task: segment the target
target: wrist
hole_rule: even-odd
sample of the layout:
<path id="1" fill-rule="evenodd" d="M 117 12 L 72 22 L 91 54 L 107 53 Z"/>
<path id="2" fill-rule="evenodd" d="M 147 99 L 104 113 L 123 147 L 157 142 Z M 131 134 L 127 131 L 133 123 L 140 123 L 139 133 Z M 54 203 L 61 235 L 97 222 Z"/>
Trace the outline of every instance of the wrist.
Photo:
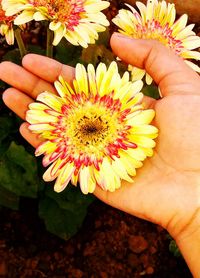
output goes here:
<path id="1" fill-rule="evenodd" d="M 179 249 L 183 256 L 194 278 L 200 278 L 200 267 L 199 263 L 200 253 L 200 208 L 198 208 L 194 214 L 193 217 L 189 223 L 182 228 L 179 233 L 174 238 L 179 248 Z"/>
<path id="2" fill-rule="evenodd" d="M 195 236 L 199 236 L 200 238 L 200 207 L 198 207 L 191 215 L 188 219 L 189 220 L 185 221 L 185 215 L 183 215 L 179 221 L 173 221 L 176 222 L 172 224 L 167 227 L 167 229 L 170 234 L 176 241 L 178 243 L 184 242 L 185 240 L 189 240 Z"/>

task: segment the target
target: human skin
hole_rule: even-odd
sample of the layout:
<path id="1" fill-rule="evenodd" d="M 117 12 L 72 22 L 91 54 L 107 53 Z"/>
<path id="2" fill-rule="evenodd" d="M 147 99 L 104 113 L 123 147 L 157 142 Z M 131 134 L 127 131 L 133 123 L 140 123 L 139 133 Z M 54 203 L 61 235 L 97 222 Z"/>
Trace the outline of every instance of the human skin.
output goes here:
<path id="1" fill-rule="evenodd" d="M 168 230 L 177 243 L 194 277 L 200 277 L 200 264 L 198 263 L 200 255 L 200 107 L 200 77 L 170 50 L 153 40 L 137 40 L 126 37 L 120 34 L 114 34 L 111 39 L 111 46 L 116 55 L 129 64 L 145 69 L 153 78 L 162 92 L 163 98 L 159 100 L 144 97 L 145 106 L 155 109 L 156 115 L 153 123 L 159 130 L 154 156 L 145 160 L 143 167 L 139 169 L 133 183 L 123 182 L 121 188 L 112 193 L 103 191 L 98 186 L 95 191 L 95 195 L 104 202 L 128 213 L 160 225 Z M 74 78 L 74 69 L 49 58 L 33 54 L 25 55 L 21 67 L 9 62 L 1 62 L 0 67 L 0 78 L 12 86 L 3 93 L 3 99 L 6 105 L 24 120 L 28 106 L 42 90 L 55 91 L 52 84 L 60 74 L 69 82 Z M 27 122 L 20 126 L 21 135 L 31 144 L 36 147 L 41 143 L 40 139 L 29 131 Z"/>

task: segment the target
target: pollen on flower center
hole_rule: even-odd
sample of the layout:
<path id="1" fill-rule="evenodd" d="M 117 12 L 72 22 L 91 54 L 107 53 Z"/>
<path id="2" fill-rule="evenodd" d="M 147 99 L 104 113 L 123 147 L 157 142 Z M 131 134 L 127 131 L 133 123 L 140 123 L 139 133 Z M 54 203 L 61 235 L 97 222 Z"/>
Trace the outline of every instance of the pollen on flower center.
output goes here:
<path id="1" fill-rule="evenodd" d="M 108 129 L 108 127 L 104 125 L 101 119 L 101 117 L 95 117 L 91 119 L 89 119 L 84 116 L 83 119 L 83 123 L 80 127 L 79 129 L 80 133 L 81 134 L 85 137 L 86 141 L 89 140 L 89 141 L 97 136 L 103 136 L 104 131 Z"/>
<path id="2" fill-rule="evenodd" d="M 38 8 L 45 7 L 47 10 L 49 15 L 56 21 L 58 21 L 64 23 L 69 30 L 73 30 L 73 28 L 79 24 L 79 21 L 81 17 L 85 10 L 84 9 L 84 1 L 82 0 L 77 0 L 79 1 L 73 0 L 64 0 L 66 1 L 60 0 L 34 0 L 29 2 Z"/>
<path id="3" fill-rule="evenodd" d="M 120 113 L 116 110 L 110 109 L 108 107 L 104 106 L 104 102 L 100 104 L 100 99 L 96 103 L 88 102 L 84 105 L 80 107 L 73 109 L 68 109 L 70 110 L 65 120 L 66 126 L 66 136 L 69 140 L 72 150 L 74 149 L 78 152 L 86 153 L 84 155 L 94 155 L 98 157 L 102 157 L 109 146 L 114 143 L 116 138 L 119 137 L 119 133 L 124 127 L 121 123 Z"/>

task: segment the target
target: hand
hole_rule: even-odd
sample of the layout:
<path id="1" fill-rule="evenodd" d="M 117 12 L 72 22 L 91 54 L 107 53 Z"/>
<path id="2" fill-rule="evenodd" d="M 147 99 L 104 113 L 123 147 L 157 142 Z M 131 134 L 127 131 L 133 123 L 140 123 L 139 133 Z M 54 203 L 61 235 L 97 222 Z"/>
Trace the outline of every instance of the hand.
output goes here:
<path id="1" fill-rule="evenodd" d="M 161 225 L 167 229 L 176 238 L 180 238 L 182 234 L 193 232 L 192 223 L 196 218 L 200 219 L 200 119 L 200 77 L 192 70 L 178 57 L 165 47 L 154 41 L 136 40 L 117 34 L 111 38 L 111 45 L 115 54 L 128 63 L 145 69 L 153 78 L 158 85 L 162 93 L 163 99 L 156 101 L 151 101 L 150 106 L 156 110 L 156 117 L 154 123 L 159 128 L 159 134 L 154 156 L 146 160 L 143 167 L 139 169 L 132 185 L 124 181 L 121 188 L 113 193 L 103 191 L 98 187 L 95 193 L 98 198 L 111 205 L 134 215 Z M 189 228 L 191 223 L 191 231 Z"/>
<path id="2" fill-rule="evenodd" d="M 161 90 L 163 99 L 157 101 L 149 98 L 145 98 L 146 105 L 156 109 L 156 116 L 154 124 L 160 129 L 154 156 L 144 162 L 144 166 L 138 171 L 133 184 L 123 183 L 122 187 L 113 193 L 103 191 L 98 187 L 95 192 L 96 196 L 105 202 L 124 211 L 163 226 L 176 238 L 183 234 L 193 232 L 193 223 L 200 215 L 199 203 L 200 199 L 200 128 L 200 77 L 178 57 L 165 47 L 154 41 L 136 40 L 116 34 L 111 37 L 111 45 L 116 55 L 126 62 L 145 69 L 153 78 Z M 29 54 L 23 58 L 23 68 L 8 62 L 3 62 L 0 66 L 0 78 L 12 86 L 4 92 L 3 97 L 5 104 L 24 120 L 27 107 L 39 93 L 45 90 L 54 91 L 52 84 L 60 74 L 70 83 L 74 75 L 74 69 L 51 59 L 37 55 Z M 24 123 L 20 129 L 22 136 L 36 148 L 40 142 L 38 138 L 28 130 L 28 124 Z"/>

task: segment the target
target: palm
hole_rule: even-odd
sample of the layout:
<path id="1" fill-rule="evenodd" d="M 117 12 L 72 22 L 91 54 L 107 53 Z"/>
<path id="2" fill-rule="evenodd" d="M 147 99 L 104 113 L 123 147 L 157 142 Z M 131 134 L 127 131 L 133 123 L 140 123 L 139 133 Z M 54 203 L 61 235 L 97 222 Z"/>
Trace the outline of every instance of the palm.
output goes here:
<path id="1" fill-rule="evenodd" d="M 199 122 L 200 114 L 199 108 L 200 102 L 200 96 L 182 95 L 172 95 L 164 98 L 157 103 L 155 107 L 156 109 L 156 123 L 160 130 L 159 141 L 157 145 L 156 151 L 159 156 L 161 161 L 167 165 L 178 171 L 195 171 L 199 170 L 200 154 L 200 142 L 199 138 L 200 126 Z"/>
<path id="2" fill-rule="evenodd" d="M 111 205 L 142 218 L 152 221 L 166 227 L 177 224 L 176 222 L 181 221 L 179 218 L 179 212 L 187 208 L 185 214 L 188 214 L 188 219 L 191 215 L 191 212 L 196 205 L 195 201 L 198 192 L 200 188 L 197 184 L 197 180 L 200 173 L 200 141 L 199 142 L 200 126 L 199 120 L 200 114 L 198 111 L 199 115 L 194 115 L 193 110 L 188 109 L 200 105 L 200 97 L 196 96 L 194 100 L 189 96 L 176 95 L 167 97 L 158 101 L 154 101 L 153 105 L 156 112 L 156 116 L 155 123 L 159 129 L 159 135 L 157 139 L 157 143 L 153 157 L 146 160 L 143 167 L 137 171 L 137 176 L 135 177 L 133 185 L 124 182 L 123 186 L 114 193 L 103 193 L 97 188 L 96 195 Z"/>
<path id="3" fill-rule="evenodd" d="M 200 141 L 199 139 L 200 125 L 199 121 L 200 115 L 199 107 L 200 103 L 200 97 L 195 95 L 200 83 L 198 76 L 194 73 L 173 55 L 175 65 L 179 70 L 172 83 L 173 76 L 168 77 L 166 73 L 159 72 L 155 75 L 156 70 L 151 66 L 149 71 L 159 85 L 165 97 L 158 101 L 146 99 L 149 104 L 156 110 L 155 124 L 160 130 L 155 151 L 155 155 L 151 158 L 146 160 L 143 167 L 137 171 L 138 173 L 132 185 L 126 183 L 118 190 L 113 193 L 103 191 L 97 187 L 95 194 L 101 199 L 111 205 L 138 216 L 152 221 L 166 227 L 169 223 L 173 226 L 178 220 L 180 223 L 179 211 L 183 211 L 183 208 L 187 207 L 188 220 L 194 210 L 196 197 L 197 193 L 200 189 L 197 184 L 197 180 L 200 173 Z M 7 90 L 4 94 L 4 101 L 14 112 L 24 119 L 28 104 L 31 103 L 38 93 L 45 90 L 53 90 L 52 83 L 60 73 L 69 81 L 73 78 L 74 70 L 55 61 L 33 55 L 29 55 L 24 62 L 25 70 L 15 65 L 9 63 L 5 63 L 0 66 L 0 75 L 2 79 L 14 87 Z M 28 131 L 27 124 L 21 126 L 21 132 L 25 139 L 35 147 L 40 143 L 40 140 Z M 130 51 L 123 51 L 124 55 L 128 55 L 132 53 L 133 63 L 139 66 L 142 61 L 134 61 L 134 57 L 138 55 Z M 184 74 L 194 79 L 192 83 L 189 82 L 177 81 L 179 76 L 184 79 Z M 150 57 L 140 57 L 146 61 L 147 69 Z M 123 57 L 128 63 L 131 58 Z M 142 52 L 139 45 L 138 50 L 142 56 Z M 123 47 L 118 45 L 118 52 Z M 133 48 L 136 53 L 138 48 Z M 17 74 L 18 80 L 14 78 Z M 172 54 L 167 53 L 168 57 Z M 159 54 L 156 48 L 156 54 Z"/>
<path id="4" fill-rule="evenodd" d="M 138 207 L 142 204 L 144 208 L 143 213 L 144 218 L 148 218 L 152 221 L 167 226 L 172 216 L 178 215 L 181 208 L 188 208 L 192 209 L 196 204 L 194 202 L 199 189 L 197 185 L 198 176 L 200 175 L 200 142 L 199 138 L 200 130 L 199 117 L 200 119 L 200 113 L 198 108 L 200 103 L 200 96 L 191 97 L 190 95 L 177 95 L 166 97 L 156 103 L 155 102 L 156 118 L 156 124 L 160 131 L 155 150 L 155 155 L 145 163 L 144 168 L 141 168 L 141 173 L 138 178 L 143 185 L 143 189 L 139 188 Z M 168 216 L 163 223 L 163 215 Z M 138 186 L 136 181 L 135 186 Z M 139 208 L 140 214 L 141 209 Z"/>

